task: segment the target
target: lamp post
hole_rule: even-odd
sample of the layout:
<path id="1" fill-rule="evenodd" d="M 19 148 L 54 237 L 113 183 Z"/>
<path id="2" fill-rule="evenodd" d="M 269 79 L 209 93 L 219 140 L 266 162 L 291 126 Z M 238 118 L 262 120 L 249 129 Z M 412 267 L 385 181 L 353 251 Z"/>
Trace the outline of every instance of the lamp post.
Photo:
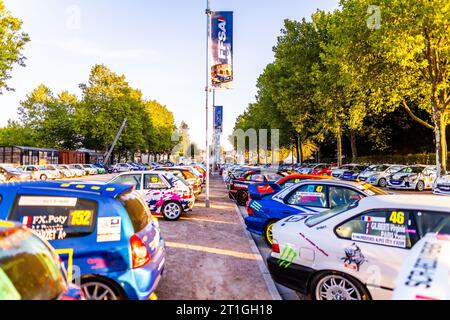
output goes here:
<path id="1" fill-rule="evenodd" d="M 209 60 L 210 33 L 211 26 L 210 25 L 210 13 L 211 15 L 210 6 L 210 0 L 207 0 L 207 7 L 205 13 L 206 13 L 207 25 L 206 51 L 206 85 L 205 89 L 206 95 L 206 193 L 205 204 L 206 208 L 210 208 L 210 159 L 209 128 L 209 74 L 210 76 Z"/>

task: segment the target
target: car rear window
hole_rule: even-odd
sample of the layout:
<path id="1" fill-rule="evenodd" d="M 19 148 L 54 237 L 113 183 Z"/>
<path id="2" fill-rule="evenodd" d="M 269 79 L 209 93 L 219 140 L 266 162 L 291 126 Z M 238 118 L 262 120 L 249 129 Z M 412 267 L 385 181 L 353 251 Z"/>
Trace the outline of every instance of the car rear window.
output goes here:
<path id="1" fill-rule="evenodd" d="M 120 195 L 118 199 L 125 208 L 128 214 L 133 226 L 135 234 L 144 229 L 148 224 L 150 220 L 151 213 L 147 205 L 143 199 L 140 194 L 135 191 L 129 191 Z"/>
<path id="2" fill-rule="evenodd" d="M 98 209 L 98 205 L 96 201 L 71 197 L 39 196 L 20 195 L 16 200 L 9 219 L 14 221 L 18 221 L 34 231 L 46 240 L 61 240 L 69 238 L 81 237 L 91 234 L 95 227 L 95 223 Z"/>
<path id="3" fill-rule="evenodd" d="M 58 261 L 59 258 L 50 250 L 46 244 L 28 230 L 21 228 L 16 228 L 0 234 L 0 300 L 50 300 L 57 299 L 61 294 L 67 290 L 67 285 Z"/>

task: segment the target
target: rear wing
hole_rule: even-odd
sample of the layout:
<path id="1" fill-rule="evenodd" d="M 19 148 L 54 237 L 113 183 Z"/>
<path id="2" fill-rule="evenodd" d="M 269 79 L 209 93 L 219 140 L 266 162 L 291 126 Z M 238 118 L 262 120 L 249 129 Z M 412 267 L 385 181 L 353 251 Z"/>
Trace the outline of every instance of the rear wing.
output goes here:
<path id="1" fill-rule="evenodd" d="M 251 199 L 256 200 L 260 200 L 265 197 L 273 195 L 277 193 L 282 190 L 282 187 L 275 183 L 267 182 L 265 183 L 261 183 L 253 184 L 249 185 L 248 190 L 249 195 Z"/>

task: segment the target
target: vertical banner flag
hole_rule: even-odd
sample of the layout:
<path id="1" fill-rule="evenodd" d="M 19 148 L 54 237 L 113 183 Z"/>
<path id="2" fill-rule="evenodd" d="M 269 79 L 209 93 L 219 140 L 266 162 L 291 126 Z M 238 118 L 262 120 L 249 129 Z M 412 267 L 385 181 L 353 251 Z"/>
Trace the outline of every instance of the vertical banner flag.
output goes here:
<path id="1" fill-rule="evenodd" d="M 211 13 L 211 48 L 212 56 L 211 77 L 212 87 L 218 89 L 232 89 L 233 85 L 233 11 L 220 11 Z"/>
<path id="2" fill-rule="evenodd" d="M 214 129 L 220 133 L 222 133 L 223 127 L 223 106 L 214 106 Z"/>

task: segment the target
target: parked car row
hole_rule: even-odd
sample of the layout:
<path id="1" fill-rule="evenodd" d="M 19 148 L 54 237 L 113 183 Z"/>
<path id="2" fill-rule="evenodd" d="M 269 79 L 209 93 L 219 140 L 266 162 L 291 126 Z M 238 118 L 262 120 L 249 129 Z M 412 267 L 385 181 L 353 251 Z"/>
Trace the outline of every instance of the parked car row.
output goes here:
<path id="1" fill-rule="evenodd" d="M 321 169 L 331 169 L 331 176 L 324 171 L 319 175 L 309 167 L 307 173 L 291 173 L 275 181 L 264 179 L 253 179 L 252 173 L 265 168 L 230 166 L 222 171 L 229 186 L 237 184 L 246 187 L 247 196 L 245 224 L 250 232 L 263 237 L 272 250 L 267 263 L 274 280 L 315 300 L 334 300 L 403 299 L 444 299 L 449 296 L 448 269 L 450 259 L 447 253 L 450 242 L 450 198 L 433 195 L 395 195 L 378 188 L 386 186 L 391 188 L 424 190 L 432 187 L 450 191 L 450 179 L 446 176 L 436 179 L 436 168 L 432 166 L 421 166 L 381 165 L 363 166 L 354 164 L 332 169 L 321 165 Z"/>

